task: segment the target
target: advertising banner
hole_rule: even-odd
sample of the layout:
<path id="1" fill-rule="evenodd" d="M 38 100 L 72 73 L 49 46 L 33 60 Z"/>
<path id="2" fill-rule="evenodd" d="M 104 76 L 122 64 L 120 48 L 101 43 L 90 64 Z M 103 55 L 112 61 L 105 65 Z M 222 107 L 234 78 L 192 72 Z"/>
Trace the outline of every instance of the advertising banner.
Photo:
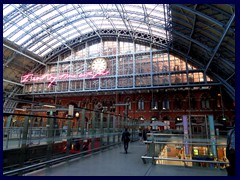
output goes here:
<path id="1" fill-rule="evenodd" d="M 189 140 L 188 127 L 188 122 L 187 115 L 183 115 L 183 123 L 184 137 L 185 152 L 186 156 L 190 155 L 189 154 L 189 143 L 188 145 Z"/>

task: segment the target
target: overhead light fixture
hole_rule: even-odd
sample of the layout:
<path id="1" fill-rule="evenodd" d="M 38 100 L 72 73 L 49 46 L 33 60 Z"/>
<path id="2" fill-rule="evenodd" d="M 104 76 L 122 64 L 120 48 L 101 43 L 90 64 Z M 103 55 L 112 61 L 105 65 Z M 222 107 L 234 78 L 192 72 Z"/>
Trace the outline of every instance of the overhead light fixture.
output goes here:
<path id="1" fill-rule="evenodd" d="M 56 106 L 50 105 L 43 105 L 44 107 L 55 108 L 56 108 Z"/>
<path id="2" fill-rule="evenodd" d="M 78 118 L 80 114 L 78 113 L 80 112 L 76 112 L 75 114 L 75 118 L 76 116 Z"/>
<path id="3" fill-rule="evenodd" d="M 20 111 L 26 111 L 26 108 L 15 108 L 15 110 Z"/>

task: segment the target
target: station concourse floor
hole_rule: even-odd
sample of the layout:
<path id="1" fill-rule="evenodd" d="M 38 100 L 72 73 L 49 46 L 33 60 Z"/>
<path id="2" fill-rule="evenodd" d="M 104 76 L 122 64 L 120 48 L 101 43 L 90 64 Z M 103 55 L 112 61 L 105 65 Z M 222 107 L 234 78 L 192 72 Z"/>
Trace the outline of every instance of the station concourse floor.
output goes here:
<path id="1" fill-rule="evenodd" d="M 138 141 L 129 143 L 128 153 L 126 154 L 123 148 L 123 144 L 114 146 L 110 149 L 106 150 L 84 157 L 79 158 L 72 160 L 40 170 L 35 171 L 24 175 L 25 176 L 227 176 L 227 172 L 225 170 L 205 168 L 195 167 L 174 166 L 170 165 L 154 165 L 151 163 L 146 163 L 145 165 L 140 157 L 146 153 L 146 145 Z"/>

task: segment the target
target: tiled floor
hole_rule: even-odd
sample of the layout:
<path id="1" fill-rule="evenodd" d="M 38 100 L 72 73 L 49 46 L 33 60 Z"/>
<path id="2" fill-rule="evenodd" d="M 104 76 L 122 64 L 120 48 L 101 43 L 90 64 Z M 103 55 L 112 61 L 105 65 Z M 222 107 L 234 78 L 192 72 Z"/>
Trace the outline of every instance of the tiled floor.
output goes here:
<path id="1" fill-rule="evenodd" d="M 128 154 L 124 154 L 123 145 L 116 146 L 109 150 L 104 151 L 87 157 L 81 158 L 56 165 L 52 167 L 26 174 L 26 176 L 228 176 L 225 170 L 201 168 L 187 167 L 174 166 L 166 165 L 153 165 L 150 163 L 144 164 L 142 160 L 141 161 L 141 156 L 145 154 L 146 149 L 146 145 L 139 142 L 130 143 L 129 148 Z"/>

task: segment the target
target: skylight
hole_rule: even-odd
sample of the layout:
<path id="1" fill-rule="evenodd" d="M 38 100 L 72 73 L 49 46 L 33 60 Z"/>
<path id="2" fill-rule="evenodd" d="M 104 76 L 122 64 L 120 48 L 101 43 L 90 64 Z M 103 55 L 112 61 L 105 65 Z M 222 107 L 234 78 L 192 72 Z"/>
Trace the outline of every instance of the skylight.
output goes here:
<path id="1" fill-rule="evenodd" d="M 153 36 L 164 37 L 165 31 L 163 4 L 101 4 L 72 4 L 66 5 L 60 4 L 22 5 L 13 4 L 3 5 L 3 37 L 29 50 L 38 55 L 43 56 L 50 50 L 74 38 L 99 29 L 113 29 L 118 28 L 132 31 L 143 32 L 149 34 L 153 33 Z"/>

